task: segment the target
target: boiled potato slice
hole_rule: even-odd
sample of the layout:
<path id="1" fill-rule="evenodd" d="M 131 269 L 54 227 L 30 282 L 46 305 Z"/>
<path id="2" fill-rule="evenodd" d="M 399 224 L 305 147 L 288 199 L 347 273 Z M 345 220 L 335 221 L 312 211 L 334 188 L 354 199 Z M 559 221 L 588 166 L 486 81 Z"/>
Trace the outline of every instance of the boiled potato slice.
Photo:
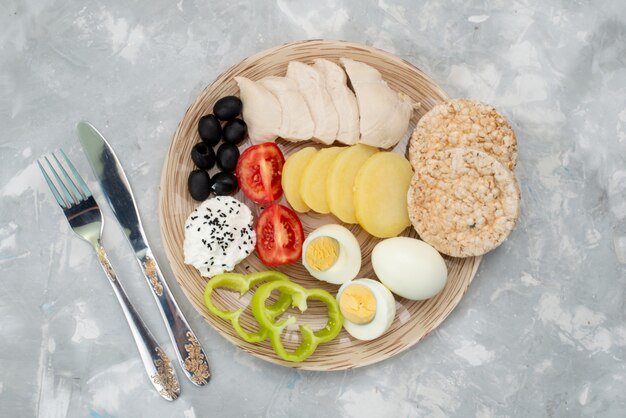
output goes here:
<path id="1" fill-rule="evenodd" d="M 338 217 L 342 222 L 354 224 L 357 223 L 353 201 L 353 195 L 354 181 L 359 170 L 366 160 L 379 151 L 375 148 L 367 145 L 359 144 L 344 149 L 337 157 L 332 164 L 329 170 L 326 189 L 329 208 L 331 213 Z"/>
<path id="2" fill-rule="evenodd" d="M 397 236 L 406 228 L 411 225 L 408 214 L 407 203 L 407 194 L 413 173 L 411 165 L 402 155 L 391 152 L 379 152 L 368 159 L 357 173 L 354 188 L 354 202 L 356 217 L 359 223 L 367 232 L 376 237 L 385 238 Z"/>
<path id="3" fill-rule="evenodd" d="M 335 159 L 344 148 L 342 147 L 321 148 L 313 157 L 304 171 L 300 185 L 300 194 L 303 200 L 313 211 L 324 214 L 331 212 L 328 206 L 326 190 L 326 181 L 329 168 Z"/>
<path id="4" fill-rule="evenodd" d="M 300 192 L 300 184 L 304 171 L 317 152 L 316 148 L 310 147 L 301 149 L 287 158 L 283 166 L 281 183 L 286 199 L 294 210 L 302 213 L 307 212 L 311 209 L 302 199 Z"/>

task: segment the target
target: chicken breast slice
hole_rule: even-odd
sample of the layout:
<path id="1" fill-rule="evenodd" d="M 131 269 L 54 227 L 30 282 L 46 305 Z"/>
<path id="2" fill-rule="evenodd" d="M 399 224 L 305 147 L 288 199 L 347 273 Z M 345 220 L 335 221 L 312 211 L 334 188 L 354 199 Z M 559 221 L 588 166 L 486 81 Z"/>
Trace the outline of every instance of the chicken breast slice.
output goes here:
<path id="1" fill-rule="evenodd" d="M 240 89 L 240 97 L 243 103 L 242 116 L 247 125 L 249 138 L 253 144 L 258 144 L 266 142 L 274 142 L 278 136 L 278 133 L 281 126 L 282 113 L 280 103 L 274 95 L 259 83 L 244 77 L 234 77 Z"/>
<path id="2" fill-rule="evenodd" d="M 309 108 L 315 127 L 313 140 L 326 144 L 331 144 L 335 141 L 338 129 L 338 115 L 329 93 L 326 88 L 325 80 L 322 74 L 313 67 L 297 61 L 292 61 L 288 63 L 287 77 L 295 81 Z"/>
<path id="3" fill-rule="evenodd" d="M 282 118 L 280 127 L 277 132 L 279 137 L 291 141 L 301 141 L 311 139 L 314 135 L 315 126 L 308 107 L 303 96 L 299 91 L 297 83 L 290 78 L 282 77 L 269 76 L 258 81 L 259 84 L 265 88 L 276 97 L 280 105 Z"/>
<path id="4" fill-rule="evenodd" d="M 328 60 L 319 58 L 314 60 L 314 68 L 324 76 L 327 90 L 329 93 L 338 115 L 338 129 L 336 139 L 340 142 L 347 145 L 352 145 L 357 143 L 360 137 L 359 118 L 359 113 L 356 96 L 347 85 L 347 76 L 343 69 L 338 65 Z"/>
<path id="5" fill-rule="evenodd" d="M 360 143 L 382 148 L 390 148 L 396 145 L 406 134 L 413 111 L 413 104 L 408 97 L 392 90 L 383 79 L 379 71 L 364 63 L 342 57 L 341 62 L 345 69 L 356 95 L 360 118 Z"/>

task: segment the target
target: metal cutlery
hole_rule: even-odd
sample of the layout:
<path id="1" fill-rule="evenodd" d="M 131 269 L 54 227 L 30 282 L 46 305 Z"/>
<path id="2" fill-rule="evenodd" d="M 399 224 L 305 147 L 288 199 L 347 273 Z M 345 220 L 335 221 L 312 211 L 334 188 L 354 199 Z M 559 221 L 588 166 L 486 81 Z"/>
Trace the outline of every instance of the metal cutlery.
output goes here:
<path id="1" fill-rule="evenodd" d="M 75 233 L 84 240 L 91 244 L 121 306 L 140 354 L 145 369 L 153 385 L 162 397 L 170 401 L 177 399 L 180 393 L 180 387 L 176 374 L 166 353 L 156 342 L 154 338 L 131 303 L 122 285 L 119 281 L 110 263 L 101 242 L 103 223 L 103 218 L 99 207 L 87 185 L 61 149 L 61 154 L 74 179 L 70 175 L 55 154 L 42 157 L 55 180 L 55 184 L 39 160 L 37 163 L 57 203 L 61 206 L 69 224 Z"/>
<path id="2" fill-rule="evenodd" d="M 197 386 L 204 386 L 210 378 L 210 373 L 207 358 L 195 335 L 177 304 L 160 270 L 147 241 L 132 191 L 122 167 L 112 148 L 101 134 L 89 122 L 81 121 L 77 126 L 79 140 L 109 204 L 135 254 L 136 258 L 157 303 L 185 375 Z"/>

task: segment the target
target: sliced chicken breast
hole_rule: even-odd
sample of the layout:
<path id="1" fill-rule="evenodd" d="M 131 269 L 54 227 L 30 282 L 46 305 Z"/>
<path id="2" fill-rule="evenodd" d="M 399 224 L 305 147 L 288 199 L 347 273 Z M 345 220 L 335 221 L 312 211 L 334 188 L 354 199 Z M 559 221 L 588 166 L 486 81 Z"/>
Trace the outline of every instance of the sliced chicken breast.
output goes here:
<path id="1" fill-rule="evenodd" d="M 259 84 L 265 88 L 276 97 L 280 105 L 282 118 L 280 127 L 277 132 L 279 137 L 291 141 L 301 141 L 311 139 L 314 135 L 315 126 L 308 107 L 303 96 L 299 91 L 297 83 L 290 78 L 269 76 L 258 81 Z"/>
<path id="2" fill-rule="evenodd" d="M 359 120 L 359 113 L 356 96 L 347 86 L 347 76 L 343 69 L 338 65 L 328 60 L 319 58 L 321 59 L 315 59 L 313 67 L 324 76 L 327 90 L 332 100 L 338 115 L 338 129 L 336 139 L 340 142 L 347 145 L 352 145 L 357 143 L 360 137 Z"/>
<path id="3" fill-rule="evenodd" d="M 312 67 L 297 61 L 292 61 L 288 63 L 287 77 L 295 81 L 309 108 L 315 127 L 313 140 L 326 144 L 332 144 L 336 139 L 338 128 L 338 115 L 326 86 L 325 80 L 322 74 Z"/>
<path id="4" fill-rule="evenodd" d="M 242 116 L 247 125 L 249 138 L 253 144 L 258 144 L 266 142 L 274 142 L 278 135 L 279 130 L 281 126 L 281 107 L 277 98 L 264 87 L 257 82 L 244 77 L 234 77 L 240 89 L 240 97 L 243 103 Z"/>
<path id="5" fill-rule="evenodd" d="M 413 111 L 413 104 L 408 97 L 392 90 L 383 79 L 379 71 L 364 63 L 342 57 L 341 62 L 345 69 L 356 95 L 360 118 L 360 143 L 382 148 L 390 148 L 396 145 L 406 133 Z"/>

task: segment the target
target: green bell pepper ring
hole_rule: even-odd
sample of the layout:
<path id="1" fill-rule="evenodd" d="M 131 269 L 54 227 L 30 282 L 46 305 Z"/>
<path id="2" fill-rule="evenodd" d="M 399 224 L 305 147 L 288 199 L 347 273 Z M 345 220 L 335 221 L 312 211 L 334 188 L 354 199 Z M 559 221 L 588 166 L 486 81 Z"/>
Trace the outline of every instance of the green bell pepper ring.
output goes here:
<path id="1" fill-rule="evenodd" d="M 225 273 L 217 275 L 210 279 L 207 284 L 204 291 L 204 302 L 209 311 L 220 318 L 231 321 L 233 327 L 239 336 L 244 340 L 251 343 L 263 341 L 268 338 L 268 330 L 264 327 L 260 325 L 258 331 L 250 333 L 243 329 L 240 323 L 240 317 L 244 311 L 245 307 L 240 308 L 235 311 L 222 311 L 215 306 L 212 301 L 212 295 L 215 288 L 224 288 L 237 291 L 242 295 L 246 293 L 249 289 L 260 283 L 264 282 L 281 281 L 288 280 L 288 277 L 282 273 L 275 271 L 264 271 L 244 275 L 236 273 Z M 289 306 L 291 302 L 291 298 L 289 294 L 283 293 L 275 303 L 266 307 L 267 316 L 272 320 L 282 314 Z"/>
<path id="2" fill-rule="evenodd" d="M 252 298 L 251 304 L 253 314 L 261 326 L 268 330 L 270 341 L 276 354 L 284 360 L 292 362 L 301 362 L 313 354 L 319 344 L 332 340 L 340 333 L 343 323 L 343 319 L 336 299 L 329 293 L 322 289 L 307 289 L 293 282 L 284 280 L 278 280 L 263 284 L 256 291 Z M 297 321 L 296 317 L 290 316 L 286 319 L 275 322 L 274 308 L 264 304 L 274 290 L 280 291 L 281 295 L 289 295 L 292 300 L 292 306 L 299 308 L 302 313 L 307 309 L 307 299 L 314 299 L 322 302 L 328 307 L 328 320 L 325 327 L 315 332 L 305 323 L 299 327 L 302 337 L 302 341 L 299 347 L 291 352 L 286 350 L 280 338 L 282 331 L 289 325 Z"/>

